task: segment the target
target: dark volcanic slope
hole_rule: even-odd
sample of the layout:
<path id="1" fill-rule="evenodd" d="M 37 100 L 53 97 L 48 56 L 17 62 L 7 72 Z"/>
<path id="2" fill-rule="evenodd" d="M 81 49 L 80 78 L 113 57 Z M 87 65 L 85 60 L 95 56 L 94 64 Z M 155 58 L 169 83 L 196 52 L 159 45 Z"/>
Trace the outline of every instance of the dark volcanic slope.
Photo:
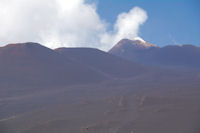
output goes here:
<path id="1" fill-rule="evenodd" d="M 200 88 L 200 75 L 193 70 L 180 70 L 182 71 L 160 68 L 152 69 L 148 69 L 121 59 L 117 57 L 95 49 L 68 49 L 62 48 L 55 51 L 34 43 L 26 43 L 22 44 L 13 44 L 0 48 L 0 133 L 200 133 Z M 137 75 L 135 78 L 121 78 L 113 80 L 112 79 L 99 83 L 102 79 L 106 79 L 102 73 L 115 77 L 127 77 Z M 154 46 L 147 44 L 141 47 L 136 45 L 133 47 L 144 51 L 153 48 L 158 49 Z M 95 84 L 85 84 L 91 82 Z M 11 86 L 12 84 L 13 88 L 7 88 Z"/>
<path id="2" fill-rule="evenodd" d="M 0 47 L 0 81 L 1 87 L 12 86 L 28 86 L 51 85 L 63 85 L 84 83 L 97 82 L 106 78 L 94 70 L 93 70 L 83 65 L 74 62 L 64 57 L 58 53 L 39 44 L 35 43 L 22 43 L 20 44 L 10 44 L 4 47 Z"/>
<path id="3" fill-rule="evenodd" d="M 191 80 L 173 81 L 167 82 L 161 78 L 154 80 L 151 77 L 149 82 L 143 79 L 135 80 L 117 80 L 116 82 L 103 84 L 63 87 L 62 88 L 56 87 L 49 89 L 39 88 L 36 92 L 32 93 L 28 91 L 22 94 L 17 94 L 14 91 L 12 97 L 7 91 L 3 97 L 1 97 L 0 104 L 0 133 L 135 133 L 199 133 L 200 129 L 200 115 L 199 117 L 200 109 L 200 92 L 199 88 L 200 84 L 199 81 Z"/>
<path id="4" fill-rule="evenodd" d="M 88 65 L 97 70 L 104 73 L 114 77 L 116 78 L 129 77 L 133 77 L 140 74 L 144 74 L 147 70 L 146 68 L 142 66 L 122 59 L 118 57 L 102 51 L 97 49 L 89 48 L 61 48 L 54 50 L 60 53 L 66 57 L 81 63 Z"/>
<path id="5" fill-rule="evenodd" d="M 123 39 L 110 50 L 109 53 L 116 55 L 134 62 L 140 63 L 148 65 L 160 66 L 171 67 L 175 67 L 194 68 L 198 68 L 200 67 L 200 63 L 199 59 L 200 57 L 200 47 L 195 46 L 191 45 L 187 45 L 175 46 L 177 45 L 166 46 L 161 48 L 154 45 L 147 45 L 150 43 L 145 42 L 128 40 L 129 39 Z"/>

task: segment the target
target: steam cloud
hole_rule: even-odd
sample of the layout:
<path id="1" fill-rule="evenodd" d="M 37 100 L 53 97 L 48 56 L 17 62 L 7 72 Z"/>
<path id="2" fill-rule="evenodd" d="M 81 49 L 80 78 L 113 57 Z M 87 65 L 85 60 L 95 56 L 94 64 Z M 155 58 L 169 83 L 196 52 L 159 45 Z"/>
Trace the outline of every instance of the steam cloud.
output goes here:
<path id="1" fill-rule="evenodd" d="M 19 42 L 38 42 L 46 46 L 51 48 L 64 47 L 94 47 L 102 49 L 107 50 L 113 46 L 116 42 L 123 38 L 133 39 L 138 36 L 139 26 L 144 23 L 147 19 L 147 15 L 145 11 L 139 7 L 135 7 L 127 13 L 123 13 L 119 14 L 115 24 L 112 31 L 108 31 L 108 23 L 102 20 L 99 16 L 96 11 L 96 3 L 87 3 L 83 0 L 17 0 L 0 0 L 0 44 L 3 45 L 10 43 Z"/>

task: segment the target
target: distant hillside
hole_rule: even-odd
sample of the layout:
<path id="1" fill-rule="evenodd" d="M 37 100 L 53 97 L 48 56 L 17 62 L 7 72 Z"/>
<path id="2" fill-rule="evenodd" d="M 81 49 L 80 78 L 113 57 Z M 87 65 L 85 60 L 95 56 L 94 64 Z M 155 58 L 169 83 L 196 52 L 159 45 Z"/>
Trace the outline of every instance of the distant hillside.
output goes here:
<path id="1" fill-rule="evenodd" d="M 39 44 L 35 43 L 22 43 L 18 44 L 10 44 L 4 47 L 0 47 L 0 85 L 5 87 L 14 86 L 35 86 L 44 85 L 46 86 L 51 85 L 57 85 L 55 86 L 64 85 L 99 82 L 106 79 L 106 77 L 98 72 L 93 70 L 88 67 L 75 62 L 61 55 L 53 50 L 47 48 Z"/>
<path id="2" fill-rule="evenodd" d="M 193 69 L 193 68 L 197 69 L 200 68 L 200 60 L 199 62 L 200 54 L 200 47 L 195 46 L 191 45 L 183 45 L 177 46 L 179 45 L 172 45 L 166 46 L 161 48 L 144 41 L 145 42 L 143 42 L 139 40 L 133 40 L 123 39 L 114 46 L 114 47 L 108 52 L 112 54 L 137 63 L 148 65 L 165 67 L 169 67 L 176 68 L 176 67 L 181 68 L 188 68 Z"/>

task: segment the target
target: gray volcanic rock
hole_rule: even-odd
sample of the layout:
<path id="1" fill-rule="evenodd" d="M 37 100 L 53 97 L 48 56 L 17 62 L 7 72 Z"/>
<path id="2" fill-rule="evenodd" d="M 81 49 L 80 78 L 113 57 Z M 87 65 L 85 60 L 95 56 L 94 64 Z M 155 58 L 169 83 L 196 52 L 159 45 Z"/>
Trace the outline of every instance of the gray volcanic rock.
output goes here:
<path id="1" fill-rule="evenodd" d="M 35 43 L 24 43 L 22 44 L 12 44 L 0 48 L 0 133 L 112 133 L 199 133 L 200 129 L 200 96 L 200 73 L 193 70 L 170 69 L 147 67 L 133 63 L 111 54 L 96 49 L 86 48 L 61 48 L 52 50 Z M 180 48 L 177 46 L 169 46 L 165 48 L 160 48 L 151 45 L 145 46 L 136 45 L 132 42 L 127 48 L 124 47 L 125 52 L 133 56 L 141 62 L 141 57 L 164 64 L 170 63 L 175 64 L 177 59 L 184 57 L 185 52 L 183 49 L 187 51 L 188 60 L 195 63 L 198 58 L 192 59 L 194 55 L 198 55 L 199 51 L 192 46 L 184 46 Z M 176 53 L 179 53 L 182 56 L 177 56 Z M 122 51 L 121 55 L 126 55 Z M 185 59 L 180 61 L 184 63 Z M 168 55 L 170 51 L 172 55 Z M 156 59 L 155 55 L 159 55 Z"/>

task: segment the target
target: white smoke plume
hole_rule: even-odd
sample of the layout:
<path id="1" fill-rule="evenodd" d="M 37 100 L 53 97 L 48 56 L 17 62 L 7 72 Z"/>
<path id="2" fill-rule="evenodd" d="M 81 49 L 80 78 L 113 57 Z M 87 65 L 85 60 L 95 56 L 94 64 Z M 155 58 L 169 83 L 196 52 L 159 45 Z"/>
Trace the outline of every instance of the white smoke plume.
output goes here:
<path id="1" fill-rule="evenodd" d="M 140 25 L 141 25 L 146 21 L 148 17 L 147 18 L 147 13 L 142 9 L 138 7 L 134 7 L 127 13 L 122 13 L 118 15 L 118 18 L 114 26 L 114 31 L 113 29 L 112 33 L 105 33 L 101 40 L 103 44 L 109 44 L 109 43 L 113 44 L 117 43 L 120 40 L 124 38 L 131 39 L 137 39 L 139 38 L 138 35 Z M 109 47 L 109 45 L 104 45 L 107 46 Z"/>
<path id="2" fill-rule="evenodd" d="M 17 0 L 0 0 L 0 45 L 2 46 L 9 43 L 22 42 L 38 42 L 46 46 L 51 48 L 64 47 L 93 47 L 105 50 L 107 50 L 113 46 L 116 42 L 123 38 L 133 39 L 138 36 L 139 26 L 145 22 L 147 18 L 146 12 L 142 9 L 136 6 L 127 13 L 123 13 L 119 14 L 115 24 L 112 31 L 107 30 L 108 22 L 103 21 L 99 16 L 96 10 L 97 6 L 93 3 L 87 3 L 83 0 Z"/>

